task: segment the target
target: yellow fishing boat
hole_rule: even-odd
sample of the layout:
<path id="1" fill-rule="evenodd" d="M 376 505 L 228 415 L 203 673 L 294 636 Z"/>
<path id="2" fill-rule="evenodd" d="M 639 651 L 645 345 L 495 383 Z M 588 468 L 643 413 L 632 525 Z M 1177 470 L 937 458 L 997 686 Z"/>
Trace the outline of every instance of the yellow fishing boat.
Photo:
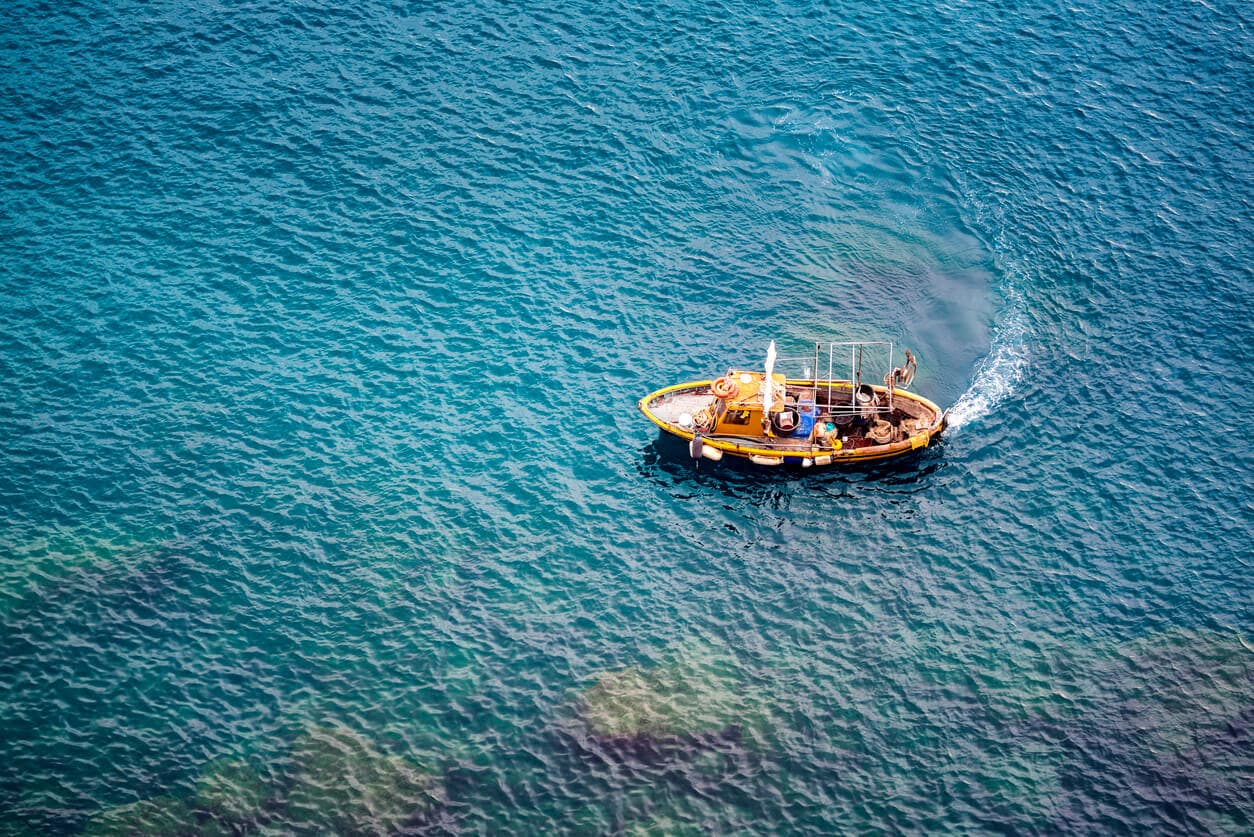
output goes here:
<path id="1" fill-rule="evenodd" d="M 913 381 L 918 363 L 908 350 L 901 366 L 895 365 L 893 343 L 875 341 L 816 343 L 814 355 L 790 361 L 805 364 L 804 371 L 795 378 L 774 370 L 780 359 L 771 341 L 763 371 L 731 369 L 717 379 L 678 384 L 655 391 L 638 401 L 639 410 L 663 431 L 687 440 L 692 458 L 719 461 L 727 454 L 769 467 L 793 462 L 805 467 L 858 463 L 895 457 L 927 447 L 945 428 L 947 413 L 930 400 L 906 390 Z M 863 381 L 864 369 L 878 359 L 888 371 L 878 384 Z M 848 376 L 837 377 L 837 368 L 844 370 L 847 362 Z"/>

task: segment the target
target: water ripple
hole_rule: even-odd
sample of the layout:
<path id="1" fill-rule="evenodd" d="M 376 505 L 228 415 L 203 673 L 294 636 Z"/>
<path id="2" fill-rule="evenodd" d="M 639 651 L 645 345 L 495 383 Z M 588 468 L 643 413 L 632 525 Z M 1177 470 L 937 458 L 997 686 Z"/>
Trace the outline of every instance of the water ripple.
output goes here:
<path id="1" fill-rule="evenodd" d="M 1248 543 L 1254 452 L 1236 417 L 1210 394 L 1247 378 L 1250 304 L 1249 12 L 1239 4 L 1003 6 L 630 8 L 277 4 L 263 0 L 231 11 L 174 4 L 50 8 L 19 1 L 0 10 L 0 381 L 0 833 L 695 833 L 1247 831 L 1252 678 Z M 823 474 L 694 463 L 633 411 L 644 391 L 760 358 L 767 339 L 806 352 L 814 339 L 889 338 L 920 356 L 919 392 L 953 409 L 947 438 L 907 461 Z"/>

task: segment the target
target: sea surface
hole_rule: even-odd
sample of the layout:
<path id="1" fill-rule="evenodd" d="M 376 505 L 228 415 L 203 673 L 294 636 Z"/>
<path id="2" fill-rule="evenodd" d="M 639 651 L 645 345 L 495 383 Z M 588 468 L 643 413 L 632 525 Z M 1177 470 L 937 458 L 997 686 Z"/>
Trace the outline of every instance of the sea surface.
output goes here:
<path id="1" fill-rule="evenodd" d="M 14 2 L 0 9 L 0 833 L 475 834 L 1252 833 L 1254 821 L 1254 442 L 1243 402 L 1254 376 L 1254 7 L 1239 0 L 883 3 L 319 2 Z M 918 392 L 953 410 L 945 439 L 906 461 L 848 471 L 761 470 L 692 460 L 634 409 L 647 391 L 760 363 L 772 338 L 786 355 L 852 337 L 892 341 L 919 356 Z"/>

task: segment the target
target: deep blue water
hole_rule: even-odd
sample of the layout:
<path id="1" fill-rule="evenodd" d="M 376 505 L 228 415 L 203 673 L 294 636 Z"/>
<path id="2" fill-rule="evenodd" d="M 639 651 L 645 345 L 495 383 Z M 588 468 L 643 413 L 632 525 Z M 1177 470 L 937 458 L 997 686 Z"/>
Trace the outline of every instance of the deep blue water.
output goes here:
<path id="1" fill-rule="evenodd" d="M 909 3 L 536 4 L 18 3 L 0 9 L 0 833 L 128 829 L 121 806 L 156 797 L 143 827 L 257 833 L 414 830 L 442 833 L 1248 833 L 1254 829 L 1254 447 L 1239 404 L 1253 377 L 1254 13 L 1243 2 Z M 849 472 L 781 473 L 693 464 L 633 409 L 646 391 L 759 361 L 770 338 L 788 352 L 854 336 L 898 341 L 920 356 L 919 392 L 955 410 L 945 441 L 907 462 Z M 667 706 L 646 734 L 608 739 L 589 720 L 598 685 L 636 677 L 657 684 Z M 237 811 L 211 810 L 199 788 L 225 758 L 249 778 L 227 786 Z M 424 794 L 395 789 L 400 762 L 426 776 Z M 309 740 L 351 742 L 309 768 Z"/>

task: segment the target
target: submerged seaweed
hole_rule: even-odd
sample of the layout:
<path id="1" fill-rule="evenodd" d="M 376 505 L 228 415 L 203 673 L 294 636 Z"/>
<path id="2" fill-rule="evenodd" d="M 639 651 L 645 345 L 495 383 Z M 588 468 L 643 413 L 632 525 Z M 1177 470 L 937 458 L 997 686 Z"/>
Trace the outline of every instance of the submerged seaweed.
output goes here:
<path id="1" fill-rule="evenodd" d="M 285 799 L 285 819 L 296 830 L 327 830 L 341 834 L 386 834 L 395 832 L 430 815 L 443 801 L 444 791 L 439 777 L 400 756 L 380 752 L 372 741 L 348 726 L 335 725 L 309 727 L 293 745 L 289 787 Z"/>
<path id="2" fill-rule="evenodd" d="M 740 740 L 746 727 L 761 728 L 766 718 L 764 698 L 741 681 L 729 656 L 705 645 L 691 643 L 670 648 L 656 667 L 636 666 L 602 673 L 578 698 L 579 713 L 591 737 L 625 748 L 646 748 L 667 743 L 693 743 Z"/>
<path id="3" fill-rule="evenodd" d="M 1120 760 L 1138 779 L 1158 786 L 1187 789 L 1193 807 L 1238 818 L 1246 828 L 1253 823 L 1248 810 L 1251 749 L 1254 745 L 1254 654 L 1235 633 L 1179 629 L 1119 645 L 1095 670 L 1090 687 L 1092 703 L 1083 720 L 1089 729 L 1100 731 L 1107 745 L 1124 751 Z"/>
<path id="4" fill-rule="evenodd" d="M 173 837 L 206 837 L 248 833 L 265 819 L 264 812 L 272 796 L 271 788 L 246 760 L 232 755 L 209 761 L 196 781 L 194 793 L 187 799 L 167 794 L 107 809 L 93 816 L 83 833 L 100 837 L 116 835 L 169 835 Z"/>
<path id="5" fill-rule="evenodd" d="M 101 573 L 133 570 L 161 555 L 162 542 L 148 542 L 126 535 L 80 529 L 57 529 L 22 542 L 0 542 L 0 614 L 4 614 L 16 606 L 33 600 L 51 591 L 90 581 L 92 577 Z"/>
<path id="6" fill-rule="evenodd" d="M 192 809 L 204 819 L 242 830 L 261 819 L 268 799 L 271 795 L 270 789 L 255 769 L 245 759 L 234 757 L 223 757 L 210 762 L 202 772 L 196 784 L 195 793 L 190 802 Z"/>
<path id="7" fill-rule="evenodd" d="M 171 796 L 160 796 L 108 809 L 94 816 L 83 833 L 89 837 L 131 837 L 135 835 L 149 835 L 153 837 L 188 837 L 199 834 L 230 833 L 225 831 L 203 830 L 199 827 L 193 813 L 185 801 Z"/>

